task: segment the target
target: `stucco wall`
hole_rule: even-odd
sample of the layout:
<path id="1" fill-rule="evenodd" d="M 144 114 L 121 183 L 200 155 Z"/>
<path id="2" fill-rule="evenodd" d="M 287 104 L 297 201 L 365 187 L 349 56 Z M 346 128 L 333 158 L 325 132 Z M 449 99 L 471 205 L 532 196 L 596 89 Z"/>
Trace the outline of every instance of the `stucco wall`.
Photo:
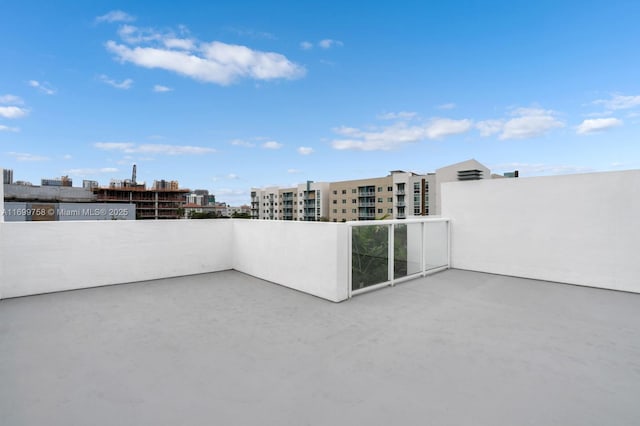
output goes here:
<path id="1" fill-rule="evenodd" d="M 347 298 L 348 232 L 347 226 L 341 224 L 317 222 L 263 221 L 255 220 L 234 220 L 233 264 L 236 270 L 298 290 L 337 302 Z"/>
<path id="2" fill-rule="evenodd" d="M 16 222 L 0 224 L 0 298 L 4 298 L 82 288 L 225 270 L 232 268 L 232 257 L 228 245 L 223 243 L 232 240 L 232 222 L 223 220 L 183 220 L 175 221 Z"/>
<path id="3" fill-rule="evenodd" d="M 529 178 L 486 180 L 470 182 L 448 183 L 442 185 L 442 214 L 452 220 L 452 252 L 451 267 L 457 268 L 619 290 L 640 292 L 640 170 Z"/>
<path id="4" fill-rule="evenodd" d="M 348 298 L 347 279 L 347 227 L 341 224 L 237 220 L 181 220 L 177 221 L 90 221 L 64 222 L 20 222 L 0 224 L 0 298 L 4 298 L 202 273 L 233 269 L 298 290 L 334 301 L 340 301 Z"/>

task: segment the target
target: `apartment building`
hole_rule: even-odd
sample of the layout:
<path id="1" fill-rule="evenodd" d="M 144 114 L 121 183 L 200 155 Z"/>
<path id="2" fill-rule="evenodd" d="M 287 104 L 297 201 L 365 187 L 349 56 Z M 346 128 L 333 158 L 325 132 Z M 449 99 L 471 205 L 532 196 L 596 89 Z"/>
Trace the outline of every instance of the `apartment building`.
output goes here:
<path id="1" fill-rule="evenodd" d="M 326 220 L 336 222 L 382 219 L 403 219 L 409 217 L 440 214 L 440 185 L 445 182 L 477 180 L 491 178 L 491 173 L 489 169 L 474 159 L 465 161 L 440 168 L 433 173 L 421 174 L 399 170 L 391 171 L 388 176 L 326 183 L 310 182 L 290 188 L 271 187 L 262 189 L 252 189 L 251 216 L 255 219 L 291 220 Z"/>
<path id="2" fill-rule="evenodd" d="M 283 188 L 278 187 L 252 188 L 251 193 L 251 219 L 278 220 L 315 221 L 329 220 L 329 183 L 308 181 L 295 187 Z"/>

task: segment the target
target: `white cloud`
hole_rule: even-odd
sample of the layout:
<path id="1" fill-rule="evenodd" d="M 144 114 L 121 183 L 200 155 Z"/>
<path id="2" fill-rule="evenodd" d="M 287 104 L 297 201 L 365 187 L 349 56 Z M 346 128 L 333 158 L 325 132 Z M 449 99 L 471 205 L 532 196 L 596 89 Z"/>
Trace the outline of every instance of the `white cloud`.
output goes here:
<path id="1" fill-rule="evenodd" d="M 319 42 L 318 41 L 318 46 L 324 49 L 330 49 L 331 47 L 338 46 L 338 47 L 343 46 L 342 42 L 338 40 L 328 39 L 324 39 Z"/>
<path id="2" fill-rule="evenodd" d="M 238 180 L 239 178 L 239 176 L 238 175 L 234 173 L 231 173 L 226 175 L 226 179 L 233 180 Z"/>
<path id="3" fill-rule="evenodd" d="M 155 30 L 150 28 L 141 28 L 131 25 L 124 25 L 119 28 L 117 32 L 122 40 L 129 44 L 137 44 L 158 41 L 163 41 L 163 35 Z M 165 37 L 168 41 L 174 38 L 173 34 L 169 34 Z"/>
<path id="4" fill-rule="evenodd" d="M 481 136 L 485 137 L 501 132 L 504 126 L 504 120 L 487 120 L 476 123 L 476 127 L 480 132 Z"/>
<path id="5" fill-rule="evenodd" d="M 262 144 L 262 148 L 276 150 L 282 148 L 283 146 L 283 144 L 276 141 L 268 141 Z"/>
<path id="6" fill-rule="evenodd" d="M 241 147 L 251 148 L 256 146 L 255 143 L 250 142 L 240 139 L 236 139 L 229 142 L 234 146 L 243 146 Z"/>
<path id="7" fill-rule="evenodd" d="M 153 90 L 153 91 L 158 93 L 169 92 L 173 90 L 173 89 L 166 86 L 160 85 L 154 85 Z"/>
<path id="8" fill-rule="evenodd" d="M 19 97 L 14 95 L 8 94 L 0 96 L 0 104 L 6 104 L 21 105 L 25 102 Z"/>
<path id="9" fill-rule="evenodd" d="M 398 112 L 391 112 L 378 115 L 377 118 L 383 120 L 410 120 L 416 117 L 418 113 L 414 112 L 411 112 L 402 111 Z"/>
<path id="10" fill-rule="evenodd" d="M 93 147 L 103 150 L 117 150 L 126 151 L 132 149 L 135 145 L 132 143 L 109 142 L 108 142 L 96 142 Z"/>
<path id="11" fill-rule="evenodd" d="M 28 83 L 30 87 L 33 87 L 48 95 L 53 95 L 57 92 L 56 91 L 48 82 L 40 82 L 36 80 L 29 80 Z"/>
<path id="12" fill-rule="evenodd" d="M 304 155 L 309 155 L 313 153 L 314 151 L 315 150 L 311 147 L 299 147 L 297 150 L 299 154 Z"/>
<path id="13" fill-rule="evenodd" d="M 127 90 L 131 88 L 133 84 L 133 80 L 128 78 L 120 82 L 116 82 L 118 81 L 112 79 L 105 75 L 101 75 L 97 77 L 103 82 L 113 87 L 118 89 Z"/>
<path id="14" fill-rule="evenodd" d="M 301 173 L 301 170 L 292 168 L 291 168 L 287 170 L 287 173 L 290 174 L 297 174 Z"/>
<path id="15" fill-rule="evenodd" d="M 313 44 L 312 43 L 307 41 L 304 41 L 300 43 L 300 48 L 304 50 L 309 50 L 313 48 Z"/>
<path id="16" fill-rule="evenodd" d="M 515 117 L 508 120 L 504 123 L 499 139 L 505 140 L 514 139 L 522 139 L 533 138 L 545 135 L 552 129 L 557 128 L 564 127 L 564 123 L 558 120 L 555 116 L 555 112 L 538 108 L 517 108 L 510 114 Z"/>
<path id="17" fill-rule="evenodd" d="M 635 107 L 640 106 L 640 95 L 636 96 L 629 96 L 619 95 L 615 94 L 617 95 L 612 95 L 610 99 L 597 100 L 592 103 L 596 104 L 600 104 L 605 106 L 604 107 L 610 110 L 630 109 Z"/>
<path id="18" fill-rule="evenodd" d="M 456 104 L 454 103 L 446 103 L 437 106 L 437 109 L 444 110 L 450 110 L 456 108 Z"/>
<path id="19" fill-rule="evenodd" d="M 132 22 L 136 18 L 120 10 L 113 10 L 101 16 L 95 18 L 95 22 L 107 22 L 111 23 L 116 22 Z"/>
<path id="20" fill-rule="evenodd" d="M 114 173 L 119 172 L 119 169 L 110 167 L 106 167 L 104 168 L 79 168 L 66 170 L 64 173 L 69 175 L 82 176 L 94 175 L 98 174 L 109 173 Z"/>
<path id="21" fill-rule="evenodd" d="M 129 25 L 123 25 L 118 32 L 123 41 L 133 46 L 124 45 L 111 40 L 105 44 L 107 50 L 114 54 L 119 61 L 132 63 L 138 66 L 152 69 L 157 68 L 177 73 L 200 81 L 222 85 L 229 85 L 241 78 L 248 78 L 257 80 L 288 79 L 301 78 L 306 72 L 304 67 L 295 63 L 278 53 L 253 50 L 245 46 L 228 44 L 216 41 L 205 43 L 191 39 L 177 38 L 173 33 L 163 34 L 152 29 L 142 29 Z"/>
<path id="22" fill-rule="evenodd" d="M 162 41 L 167 48 L 171 49 L 192 50 L 195 46 L 195 42 L 191 39 L 171 38 L 167 38 Z"/>
<path id="23" fill-rule="evenodd" d="M 365 151 L 384 150 L 390 150 L 405 144 L 430 139 L 440 139 L 447 136 L 464 133 L 470 130 L 472 126 L 472 121 L 468 119 L 457 120 L 442 118 L 435 118 L 422 125 L 408 126 L 406 122 L 398 122 L 392 125 L 370 131 L 364 131 L 356 128 L 346 127 L 335 128 L 334 132 L 346 138 L 332 140 L 333 149 L 344 150 L 361 150 Z"/>
<path id="24" fill-rule="evenodd" d="M 73 158 L 72 155 L 68 154 L 64 154 L 66 155 L 63 155 L 63 159 L 65 160 L 69 160 Z"/>
<path id="25" fill-rule="evenodd" d="M 14 157 L 17 161 L 48 161 L 49 159 L 48 157 L 40 156 L 28 153 L 8 152 L 7 154 L 10 156 Z"/>
<path id="26" fill-rule="evenodd" d="M 14 106 L 0 106 L 0 117 L 2 117 L 10 119 L 14 119 L 21 118 L 27 115 L 29 111 L 25 108 Z"/>
<path id="27" fill-rule="evenodd" d="M 609 118 L 585 119 L 577 128 L 576 132 L 579 134 L 587 134 L 604 131 L 624 124 L 621 120 L 613 117 Z"/>
<path id="28" fill-rule="evenodd" d="M 112 151 L 120 151 L 126 153 L 142 153 L 151 154 L 174 155 L 195 155 L 213 153 L 217 151 L 215 149 L 207 147 L 158 144 L 142 144 L 138 145 L 133 143 L 98 142 L 93 144 L 97 149 Z"/>
<path id="29" fill-rule="evenodd" d="M 20 130 L 19 128 L 15 127 L 11 127 L 4 125 L 0 125 L 0 131 L 15 132 L 19 132 Z"/>
<path id="30" fill-rule="evenodd" d="M 431 121 L 431 122 L 426 128 L 427 137 L 430 139 L 438 139 L 447 136 L 464 133 L 470 130 L 472 126 L 472 121 L 468 119 L 456 120 L 443 118 L 439 118 Z"/>

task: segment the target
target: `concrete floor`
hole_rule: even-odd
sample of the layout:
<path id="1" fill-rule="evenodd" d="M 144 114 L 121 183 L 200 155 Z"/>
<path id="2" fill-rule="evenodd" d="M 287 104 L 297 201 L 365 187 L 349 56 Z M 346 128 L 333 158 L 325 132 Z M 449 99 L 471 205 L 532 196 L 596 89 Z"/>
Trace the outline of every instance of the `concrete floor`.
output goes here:
<path id="1" fill-rule="evenodd" d="M 451 270 L 334 304 L 232 271 L 204 275 L 4 300 L 0 301 L 0 425 L 28 425 L 440 425 L 640 425 L 640 295 L 601 290 L 457 270 Z"/>

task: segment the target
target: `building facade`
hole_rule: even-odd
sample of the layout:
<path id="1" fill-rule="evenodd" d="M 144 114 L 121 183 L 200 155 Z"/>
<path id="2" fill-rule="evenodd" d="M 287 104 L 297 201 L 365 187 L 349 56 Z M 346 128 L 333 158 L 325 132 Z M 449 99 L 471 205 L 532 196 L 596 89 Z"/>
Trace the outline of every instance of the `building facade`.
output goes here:
<path id="1" fill-rule="evenodd" d="M 135 184 L 130 186 L 119 181 L 112 181 L 109 187 L 103 187 L 93 188 L 92 190 L 96 197 L 97 202 L 114 203 L 131 203 L 136 205 L 136 219 L 178 219 L 184 217 L 185 194 L 191 193 L 189 189 L 179 189 L 177 181 L 171 181 L 168 183 L 162 180 L 160 184 L 155 183 L 153 189 L 146 189 L 145 184 Z"/>
<path id="2" fill-rule="evenodd" d="M 317 221 L 329 221 L 329 183 L 308 181 L 295 187 L 283 188 L 278 187 L 256 188 L 251 189 L 251 219 L 274 220 Z"/>
<path id="3" fill-rule="evenodd" d="M 61 178 L 47 179 L 41 179 L 41 186 L 50 186 L 67 187 L 71 187 L 73 186 L 72 179 L 67 176 L 62 176 Z"/>
<path id="4" fill-rule="evenodd" d="M 310 182 L 290 188 L 271 187 L 251 190 L 251 215 L 252 219 L 275 220 L 294 220 L 313 221 L 324 220 L 336 222 L 382 219 L 402 219 L 410 217 L 440 214 L 440 185 L 445 182 L 474 180 L 491 178 L 491 171 L 476 160 L 472 159 L 437 169 L 435 173 L 419 174 L 398 170 L 391 171 L 388 176 L 326 183 Z"/>

